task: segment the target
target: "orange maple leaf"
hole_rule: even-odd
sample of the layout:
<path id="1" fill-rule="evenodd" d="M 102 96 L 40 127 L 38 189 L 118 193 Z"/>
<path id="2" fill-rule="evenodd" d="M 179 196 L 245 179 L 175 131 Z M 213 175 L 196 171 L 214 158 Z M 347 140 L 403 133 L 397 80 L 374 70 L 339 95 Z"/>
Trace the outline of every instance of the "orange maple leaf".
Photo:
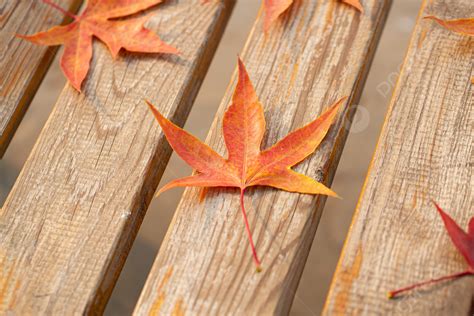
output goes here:
<path id="1" fill-rule="evenodd" d="M 92 55 L 92 40 L 94 36 L 100 39 L 106 44 L 115 59 L 121 48 L 134 52 L 178 54 L 175 48 L 166 44 L 155 34 L 144 27 L 144 23 L 149 19 L 150 15 L 122 20 L 109 20 L 116 18 L 128 16 L 154 6 L 163 0 L 89 0 L 83 13 L 78 16 L 71 14 L 49 0 L 42 0 L 75 20 L 66 26 L 56 26 L 47 31 L 28 36 L 24 35 L 16 35 L 37 44 L 50 46 L 63 44 L 65 46 L 63 55 L 61 59 L 61 67 L 64 73 L 74 88 L 80 91 L 82 83 L 88 72 Z"/>
<path id="2" fill-rule="evenodd" d="M 424 19 L 429 19 L 433 20 L 438 23 L 438 24 L 451 31 L 454 32 L 464 35 L 470 36 L 474 36 L 474 18 L 467 18 L 447 20 L 441 19 L 435 16 L 425 16 Z"/>
<path id="3" fill-rule="evenodd" d="M 326 135 L 336 116 L 339 108 L 347 98 L 339 100 L 314 121 L 290 134 L 273 146 L 265 150 L 260 149 L 265 131 L 265 121 L 263 108 L 259 101 L 242 61 L 238 60 L 239 73 L 238 82 L 233 96 L 232 103 L 223 116 L 223 134 L 228 153 L 228 159 L 224 158 L 198 139 L 172 123 L 168 120 L 150 103 L 147 103 L 161 127 L 169 143 L 176 153 L 186 162 L 195 169 L 196 173 L 188 177 L 177 179 L 167 184 L 159 190 L 158 194 L 175 187 L 197 186 L 202 187 L 235 187 L 240 189 L 241 208 L 250 244 L 258 272 L 260 268 L 260 261 L 257 255 L 248 223 L 243 198 L 246 188 L 253 186 L 268 186 L 292 192 L 338 196 L 323 184 L 290 169 L 314 152 Z"/>
<path id="4" fill-rule="evenodd" d="M 264 24 L 264 31 L 267 33 L 271 26 L 279 17 L 284 12 L 293 4 L 294 0 L 264 0 L 265 17 Z M 339 0 L 345 3 L 354 7 L 361 12 L 363 12 L 363 8 L 359 0 Z M 334 0 L 329 0 L 332 1 Z"/>

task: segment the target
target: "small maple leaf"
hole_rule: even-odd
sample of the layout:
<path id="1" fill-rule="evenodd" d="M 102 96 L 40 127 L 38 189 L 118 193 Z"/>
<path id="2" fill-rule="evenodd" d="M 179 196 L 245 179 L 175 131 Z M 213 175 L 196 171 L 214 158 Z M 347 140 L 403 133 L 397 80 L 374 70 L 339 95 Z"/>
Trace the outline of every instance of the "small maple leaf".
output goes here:
<path id="1" fill-rule="evenodd" d="M 47 31 L 28 36 L 24 35 L 16 35 L 37 44 L 50 46 L 63 44 L 65 46 L 63 55 L 61 59 L 61 67 L 65 75 L 74 88 L 81 92 L 81 85 L 88 72 L 92 55 L 92 42 L 94 35 L 106 44 L 115 59 L 121 48 L 134 52 L 178 54 L 175 48 L 166 44 L 155 34 L 144 27 L 145 22 L 149 19 L 150 15 L 122 20 L 109 20 L 121 17 L 125 17 L 139 12 L 156 5 L 163 0 L 89 0 L 83 13 L 78 16 L 71 14 L 49 0 L 42 0 L 75 20 L 71 23 L 64 26 L 56 26 Z"/>
<path id="2" fill-rule="evenodd" d="M 268 186 L 292 192 L 311 194 L 322 194 L 330 196 L 338 196 L 323 184 L 290 169 L 314 152 L 326 135 L 336 116 L 339 108 L 347 98 L 341 99 L 333 105 L 318 118 L 307 125 L 291 133 L 273 146 L 263 151 L 260 148 L 265 132 L 265 121 L 263 108 L 258 99 L 244 65 L 239 58 L 238 64 L 239 74 L 238 81 L 231 104 L 223 116 L 223 134 L 228 153 L 228 159 L 224 158 L 198 139 L 166 119 L 151 103 L 147 102 L 153 114 L 163 130 L 164 134 L 174 151 L 197 172 L 194 175 L 172 181 L 160 189 L 158 194 L 175 187 L 195 186 L 200 187 L 234 187 L 240 189 L 240 196 L 241 208 L 247 233 L 257 270 L 260 271 L 260 261 L 256 252 L 246 215 L 243 198 L 246 188 L 253 186 Z"/>
<path id="3" fill-rule="evenodd" d="M 264 0 L 265 17 L 264 24 L 264 32 L 268 32 L 271 26 L 279 17 L 282 14 L 293 4 L 294 0 Z M 359 0 L 338 0 L 354 7 L 361 12 L 363 12 L 363 8 Z M 330 0 L 328 1 L 334 1 Z"/>
<path id="4" fill-rule="evenodd" d="M 425 16 L 424 19 L 429 19 L 433 20 L 438 23 L 438 24 L 451 31 L 454 32 L 464 35 L 470 36 L 474 36 L 474 18 L 467 18 L 448 20 L 444 20 L 439 18 L 435 16 Z"/>
<path id="5" fill-rule="evenodd" d="M 470 219 L 467 232 L 463 231 L 463 229 L 459 227 L 457 223 L 434 202 L 433 202 L 444 223 L 447 232 L 456 248 L 463 256 L 469 267 L 464 271 L 438 278 L 426 281 L 402 288 L 388 293 L 388 298 L 394 298 L 402 293 L 424 285 L 432 284 L 437 282 L 454 279 L 469 275 L 474 275 L 474 216 Z"/>

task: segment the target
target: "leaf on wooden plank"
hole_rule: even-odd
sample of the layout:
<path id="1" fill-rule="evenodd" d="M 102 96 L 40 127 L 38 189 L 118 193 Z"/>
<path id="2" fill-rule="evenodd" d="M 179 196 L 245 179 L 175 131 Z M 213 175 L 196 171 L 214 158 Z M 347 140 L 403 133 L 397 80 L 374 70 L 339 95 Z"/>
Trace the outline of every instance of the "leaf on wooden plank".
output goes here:
<path id="1" fill-rule="evenodd" d="M 471 218 L 469 222 L 467 232 L 464 231 L 448 214 L 443 211 L 439 205 L 433 202 L 444 223 L 447 232 L 456 248 L 462 255 L 468 264 L 468 269 L 464 271 L 445 276 L 439 278 L 426 281 L 402 288 L 388 293 L 388 298 L 394 298 L 403 293 L 421 286 L 436 283 L 442 281 L 455 279 L 469 275 L 474 275 L 474 217 Z"/>
<path id="2" fill-rule="evenodd" d="M 293 4 L 294 0 L 264 0 L 265 17 L 264 22 L 264 32 L 268 32 L 271 26 L 279 17 L 282 14 Z M 345 3 L 354 7 L 361 12 L 363 12 L 363 8 L 359 0 L 339 0 Z M 203 1 L 209 1 L 205 0 Z"/>
<path id="3" fill-rule="evenodd" d="M 265 17 L 264 22 L 264 32 L 268 32 L 272 23 L 276 21 L 280 15 L 284 12 L 290 7 L 294 0 L 264 0 Z M 202 5 L 210 2 L 210 0 L 201 0 Z"/>
<path id="4" fill-rule="evenodd" d="M 264 31 L 267 32 L 269 31 L 271 25 L 277 20 L 280 15 L 284 12 L 292 5 L 293 1 L 294 0 L 264 0 L 265 15 L 264 24 Z"/>
<path id="5" fill-rule="evenodd" d="M 474 18 L 464 18 L 460 19 L 444 20 L 439 18 L 435 16 L 425 16 L 424 19 L 428 19 L 433 20 L 438 23 L 438 24 L 451 31 L 454 32 L 464 35 L 470 36 L 474 36 Z"/>
<path id="6" fill-rule="evenodd" d="M 336 116 L 339 108 L 347 98 L 343 98 L 333 105 L 318 118 L 307 125 L 291 133 L 270 148 L 262 151 L 260 147 L 265 131 L 265 121 L 263 108 L 259 101 L 244 65 L 239 58 L 238 64 L 239 74 L 238 81 L 231 104 L 223 117 L 223 134 L 228 153 L 228 159 L 224 158 L 198 139 L 172 123 L 168 120 L 152 105 L 148 103 L 150 109 L 161 126 L 168 141 L 177 154 L 196 171 L 194 175 L 172 181 L 160 189 L 158 194 L 175 187 L 197 186 L 202 187 L 234 187 L 240 189 L 241 210 L 257 270 L 260 271 L 260 262 L 252 238 L 248 223 L 243 200 L 245 189 L 252 186 L 268 186 L 292 192 L 311 194 L 322 194 L 330 196 L 338 196 L 323 184 L 290 169 L 314 152 L 326 135 Z"/>
<path id="7" fill-rule="evenodd" d="M 65 45 L 64 52 L 61 61 L 61 67 L 65 75 L 74 88 L 80 91 L 82 83 L 88 73 L 92 56 L 92 42 L 94 35 L 106 44 L 115 59 L 122 48 L 132 52 L 178 54 L 177 49 L 165 43 L 154 33 L 144 27 L 145 22 L 149 19 L 150 15 L 122 20 L 109 20 L 116 18 L 128 16 L 144 10 L 156 5 L 163 0 L 140 0 L 136 1 L 126 0 L 88 0 L 86 8 L 82 14 L 78 16 L 71 14 L 49 0 L 42 0 L 75 20 L 71 23 L 64 26 L 56 26 L 47 31 L 31 35 L 16 35 L 37 44 L 50 46 L 55 45 Z"/>
<path id="8" fill-rule="evenodd" d="M 362 3 L 361 5 L 360 0 L 341 0 L 345 3 L 349 5 L 354 7 L 355 8 L 359 11 L 361 12 L 365 11 L 363 9 Z"/>

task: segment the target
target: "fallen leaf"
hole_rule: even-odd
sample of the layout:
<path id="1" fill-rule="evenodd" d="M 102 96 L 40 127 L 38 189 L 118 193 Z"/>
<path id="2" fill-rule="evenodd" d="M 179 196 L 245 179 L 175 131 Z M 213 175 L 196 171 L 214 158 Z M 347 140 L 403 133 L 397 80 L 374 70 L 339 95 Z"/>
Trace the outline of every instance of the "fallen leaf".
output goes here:
<path id="1" fill-rule="evenodd" d="M 422 282 L 393 291 L 388 292 L 388 298 L 394 298 L 402 293 L 419 287 L 425 285 L 436 283 L 442 281 L 455 279 L 469 275 L 474 275 L 474 216 L 470 219 L 467 232 L 463 231 L 453 219 L 446 213 L 434 202 L 433 202 L 444 223 L 446 230 L 454 245 L 464 258 L 469 267 L 464 271 Z"/>
<path id="2" fill-rule="evenodd" d="M 352 6 L 362 13 L 364 10 L 363 11 L 363 6 L 361 5 L 360 0 L 341 0 L 345 3 L 351 6 Z"/>
<path id="3" fill-rule="evenodd" d="M 271 25 L 277 20 L 280 15 L 284 12 L 292 5 L 293 1 L 294 0 L 264 0 L 265 17 L 264 22 L 264 31 L 267 32 L 269 31 Z"/>
<path id="4" fill-rule="evenodd" d="M 474 36 L 474 18 L 468 18 L 448 20 L 444 20 L 439 18 L 435 16 L 425 16 L 424 19 L 429 19 L 433 20 L 445 28 L 453 32 L 455 32 L 464 35 L 470 36 Z"/>
<path id="5" fill-rule="evenodd" d="M 132 52 L 177 54 L 178 52 L 175 48 L 166 44 L 155 34 L 144 27 L 145 22 L 149 19 L 150 15 L 122 20 L 109 20 L 131 15 L 156 5 L 163 0 L 89 0 L 83 13 L 78 16 L 71 14 L 49 0 L 42 0 L 75 20 L 71 23 L 64 26 L 56 26 L 47 31 L 28 36 L 24 35 L 16 35 L 37 44 L 50 46 L 63 44 L 65 48 L 61 61 L 61 67 L 64 73 L 74 88 L 81 92 L 81 85 L 88 72 L 92 55 L 92 42 L 94 35 L 106 44 L 115 59 L 122 48 Z"/>
<path id="6" fill-rule="evenodd" d="M 260 261 L 257 255 L 248 223 L 243 199 L 246 188 L 253 186 L 268 186 L 292 192 L 337 196 L 334 192 L 322 184 L 304 175 L 290 169 L 314 152 L 326 135 L 336 116 L 339 108 L 347 98 L 341 99 L 333 105 L 318 118 L 307 125 L 291 133 L 273 146 L 262 151 L 261 146 L 265 130 L 265 121 L 263 108 L 258 99 L 244 65 L 239 58 L 238 65 L 239 73 L 238 82 L 233 96 L 232 103 L 224 114 L 223 123 L 223 134 L 228 153 L 228 159 L 224 158 L 198 139 L 172 123 L 168 120 L 149 102 L 148 104 L 171 146 L 178 155 L 196 171 L 194 175 L 172 181 L 160 189 L 158 194 L 175 187 L 197 186 L 202 187 L 235 187 L 240 189 L 241 210 L 257 270 L 260 271 Z"/>
<path id="7" fill-rule="evenodd" d="M 283 13 L 293 4 L 294 0 L 264 0 L 265 17 L 264 22 L 264 32 L 268 32 L 271 26 L 279 17 Z M 359 0 L 339 0 L 345 3 L 354 7 L 361 12 L 363 12 L 363 8 Z M 328 1 L 334 1 L 330 0 Z M 208 0 L 203 0 L 206 1 Z"/>

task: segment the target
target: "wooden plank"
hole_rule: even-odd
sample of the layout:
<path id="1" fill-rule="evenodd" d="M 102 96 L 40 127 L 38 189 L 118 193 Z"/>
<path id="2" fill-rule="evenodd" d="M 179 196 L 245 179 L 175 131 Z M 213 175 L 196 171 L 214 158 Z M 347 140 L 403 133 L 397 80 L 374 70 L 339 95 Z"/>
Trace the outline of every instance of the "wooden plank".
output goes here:
<path id="1" fill-rule="evenodd" d="M 160 250 L 135 311 L 136 315 L 153 314 L 167 315 L 180 310 L 192 314 L 232 315 L 237 314 L 285 314 L 289 310 L 319 219 L 326 197 L 295 194 L 267 188 L 250 189 L 245 199 L 254 238 L 261 257 L 264 272 L 256 274 L 239 208 L 239 193 L 235 190 L 209 190 L 205 200 L 200 202 L 200 188 L 191 188 L 186 190 Z M 348 130 L 353 112 L 361 91 L 377 41 L 389 9 L 390 1 L 365 1 L 366 13 L 361 16 L 356 10 L 335 1 L 299 1 L 284 17 L 284 23 L 278 24 L 266 37 L 262 31 L 262 15 L 259 16 L 242 55 L 258 94 L 264 106 L 268 132 L 264 141 L 266 148 L 291 131 L 311 121 L 336 100 L 347 95 L 351 96 L 326 139 L 317 152 L 298 166 L 297 170 L 327 183 L 331 182 Z M 234 75 L 206 141 L 221 154 L 226 153 L 221 133 L 221 116 L 229 103 L 236 80 Z"/>
<path id="2" fill-rule="evenodd" d="M 15 37 L 15 34 L 29 34 L 48 29 L 53 26 L 69 20 L 56 10 L 38 0 L 27 0 L 23 1 L 13 0 L 3 0 L 0 4 L 0 111 L 0 159 L 4 153 L 43 78 L 47 71 L 58 47 L 35 46 L 28 42 Z M 60 4 L 71 12 L 76 12 L 82 0 L 65 0 Z"/>
<path id="3" fill-rule="evenodd" d="M 421 281 L 460 271 L 466 268 L 465 262 L 455 249 L 445 230 L 442 221 L 430 200 L 434 198 L 464 229 L 473 213 L 474 197 L 473 191 L 474 123 L 474 86 L 469 82 L 474 72 L 474 40 L 449 32 L 431 21 L 419 19 L 414 31 L 408 53 L 396 87 L 369 173 L 332 285 L 325 309 L 324 314 L 427 315 L 472 315 L 471 303 L 474 284 L 470 278 L 427 287 L 396 300 L 388 300 L 386 292 Z M 420 15 L 435 15 L 445 18 L 465 17 L 474 15 L 474 3 L 470 0 L 433 0 L 423 2 Z"/>
<path id="4" fill-rule="evenodd" d="M 54 110 L 5 204 L 0 215 L 0 314 L 11 312 L 17 314 L 101 314 L 106 303 L 171 152 L 143 99 L 151 99 L 170 118 L 182 125 L 192 104 L 230 14 L 235 1 L 228 0 L 203 6 L 197 5 L 195 0 L 179 0 L 160 5 L 148 26 L 182 51 L 182 56 L 168 56 L 124 54 L 114 62 L 103 44 L 96 42 L 90 74 L 83 86 L 84 94 L 79 94 L 69 86 L 64 89 Z"/>

